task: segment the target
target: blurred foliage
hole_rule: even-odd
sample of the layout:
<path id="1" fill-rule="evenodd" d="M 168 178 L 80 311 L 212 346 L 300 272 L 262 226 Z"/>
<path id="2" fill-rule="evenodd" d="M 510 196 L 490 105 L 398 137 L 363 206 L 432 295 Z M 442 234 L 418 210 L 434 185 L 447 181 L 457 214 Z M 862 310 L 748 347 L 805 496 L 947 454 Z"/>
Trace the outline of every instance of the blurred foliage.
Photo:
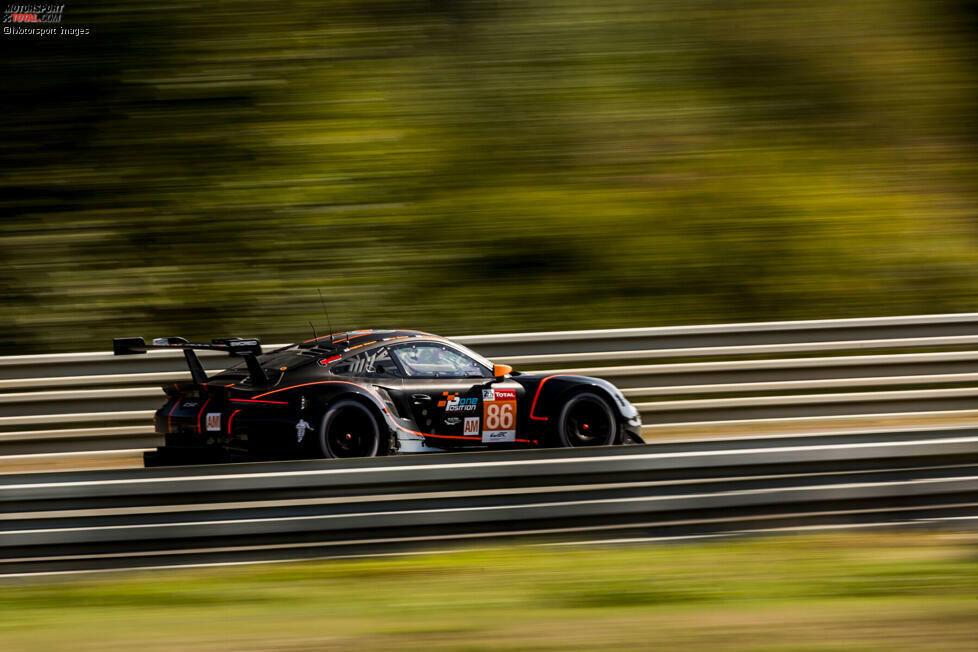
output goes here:
<path id="1" fill-rule="evenodd" d="M 580 0 L 356 0 L 321 2 L 203 2 L 162 0 L 147 6 L 110 2 L 66 5 L 64 23 L 91 27 L 92 35 L 74 38 L 7 37 L 0 142 L 0 275 L 6 319 L 0 322 L 0 354 L 105 348 L 113 335 L 260 336 L 270 343 L 306 337 L 310 318 L 326 330 L 315 288 L 326 295 L 334 327 L 415 327 L 446 334 L 963 311 L 974 311 L 978 277 L 978 149 L 978 9 L 973 1 L 867 0 L 800 3 L 711 1 L 598 3 Z"/>

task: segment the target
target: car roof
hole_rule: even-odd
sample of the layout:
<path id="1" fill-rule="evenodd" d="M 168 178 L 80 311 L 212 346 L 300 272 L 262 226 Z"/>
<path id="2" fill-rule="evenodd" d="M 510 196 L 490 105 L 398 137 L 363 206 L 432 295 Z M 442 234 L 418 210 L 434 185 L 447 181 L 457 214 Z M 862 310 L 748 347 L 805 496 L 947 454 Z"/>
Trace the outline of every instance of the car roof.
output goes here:
<path id="1" fill-rule="evenodd" d="M 324 354 L 345 357 L 368 347 L 373 348 L 403 340 L 438 342 L 448 343 L 456 348 L 462 349 L 466 354 L 474 357 L 481 363 L 491 368 L 493 363 L 480 354 L 452 341 L 447 338 L 417 330 L 399 329 L 365 329 L 338 333 L 308 340 L 298 345 L 300 349 L 313 350 Z"/>
<path id="2" fill-rule="evenodd" d="M 318 348 L 349 351 L 367 346 L 371 344 L 409 338 L 419 338 L 445 340 L 444 338 L 421 331 L 404 329 L 364 329 L 331 334 L 311 339 L 300 344 L 300 348 Z"/>

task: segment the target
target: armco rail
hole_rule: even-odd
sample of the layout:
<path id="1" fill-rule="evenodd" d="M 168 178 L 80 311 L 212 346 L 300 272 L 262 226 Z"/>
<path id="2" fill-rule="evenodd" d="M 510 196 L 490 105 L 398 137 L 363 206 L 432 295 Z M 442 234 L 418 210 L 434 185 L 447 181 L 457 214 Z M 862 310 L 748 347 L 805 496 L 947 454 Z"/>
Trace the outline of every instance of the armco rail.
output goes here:
<path id="1" fill-rule="evenodd" d="M 765 440 L 691 442 L 624 447 L 306 461 L 209 467 L 8 475 L 0 488 L 0 576 L 30 573 L 361 554 L 413 544 L 442 545 L 448 541 L 489 539 L 507 536 L 612 538 L 685 535 L 817 525 L 885 525 L 897 522 L 974 519 L 978 513 L 978 438 L 973 430 L 949 429 L 914 433 L 883 433 L 859 437 L 774 438 Z"/>
<path id="2" fill-rule="evenodd" d="M 965 413 L 978 409 L 978 313 L 856 319 L 777 322 L 465 336 L 452 338 L 497 361 L 513 364 L 517 369 L 581 373 L 610 379 L 640 407 L 646 426 L 856 415 L 887 415 Z M 0 455 L 148 448 L 159 442 L 151 427 L 152 411 L 162 403 L 161 383 L 188 378 L 181 354 L 155 351 L 145 356 L 113 357 L 109 352 L 0 357 Z M 221 369 L 229 360 L 223 355 L 206 353 L 201 356 L 208 371 Z"/>

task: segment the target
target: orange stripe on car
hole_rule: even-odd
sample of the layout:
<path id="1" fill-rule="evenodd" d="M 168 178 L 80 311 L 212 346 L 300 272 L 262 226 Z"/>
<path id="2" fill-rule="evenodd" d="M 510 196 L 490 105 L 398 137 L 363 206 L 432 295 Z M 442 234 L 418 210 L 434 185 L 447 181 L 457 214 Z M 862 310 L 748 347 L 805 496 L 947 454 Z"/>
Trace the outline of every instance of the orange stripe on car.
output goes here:
<path id="1" fill-rule="evenodd" d="M 237 414 L 241 412 L 241 410 L 239 409 L 233 412 L 230 416 L 227 423 L 227 435 L 231 435 L 232 420 Z"/>
<path id="2" fill-rule="evenodd" d="M 373 344 L 377 342 L 377 340 L 373 340 L 375 341 L 372 341 L 352 346 L 347 349 L 350 351 Z"/>
<path id="3" fill-rule="evenodd" d="M 211 397 L 208 397 L 198 413 L 197 418 L 197 424 L 198 434 L 202 434 L 203 432 L 201 425 L 201 417 L 204 411 L 211 400 Z"/>
<path id="4" fill-rule="evenodd" d="M 556 374 L 543 378 L 538 386 L 532 402 L 529 414 L 530 419 L 541 421 L 548 421 L 550 417 L 542 417 L 534 416 L 535 409 L 539 396 L 544 384 L 549 380 L 556 377 L 573 375 L 571 374 Z"/>
<path id="5" fill-rule="evenodd" d="M 173 412 L 180 403 L 184 400 L 180 398 L 175 400 L 174 404 L 171 408 L 167 416 L 167 428 L 168 432 L 172 432 L 172 421 L 171 417 Z"/>
<path id="6" fill-rule="evenodd" d="M 288 405 L 288 401 L 275 401 L 263 400 L 240 398 L 232 398 L 229 402 L 242 403 L 242 402 L 247 403 L 272 404 L 279 405 Z"/>
<path id="7" fill-rule="evenodd" d="M 341 335 L 343 333 L 341 332 L 337 333 L 334 333 L 330 335 L 326 335 L 310 339 L 303 342 L 302 341 L 303 344 L 320 340 L 322 339 L 331 338 L 337 335 Z"/>

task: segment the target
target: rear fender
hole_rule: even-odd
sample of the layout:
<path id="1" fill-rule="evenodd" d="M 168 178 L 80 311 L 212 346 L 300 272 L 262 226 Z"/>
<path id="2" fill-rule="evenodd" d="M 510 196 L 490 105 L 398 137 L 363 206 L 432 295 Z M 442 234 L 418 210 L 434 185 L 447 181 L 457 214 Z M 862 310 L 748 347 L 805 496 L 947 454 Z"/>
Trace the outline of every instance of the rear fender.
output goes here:
<path id="1" fill-rule="evenodd" d="M 195 392 L 188 392 L 170 396 L 167 401 L 155 412 L 154 419 L 155 429 L 158 434 L 195 434 L 200 435 L 205 432 L 205 413 L 218 404 L 212 396 Z"/>
<path id="2" fill-rule="evenodd" d="M 414 426 L 413 422 L 398 418 L 387 403 L 388 398 L 379 390 L 348 381 L 333 380 L 311 383 L 303 386 L 268 392 L 259 396 L 280 400 L 286 400 L 298 408 L 295 419 L 296 435 L 302 428 L 298 425 L 304 421 L 307 428 L 318 428 L 321 420 L 332 403 L 341 399 L 354 399 L 371 409 L 387 432 L 383 433 L 392 436 L 406 429 L 411 430 Z"/>

